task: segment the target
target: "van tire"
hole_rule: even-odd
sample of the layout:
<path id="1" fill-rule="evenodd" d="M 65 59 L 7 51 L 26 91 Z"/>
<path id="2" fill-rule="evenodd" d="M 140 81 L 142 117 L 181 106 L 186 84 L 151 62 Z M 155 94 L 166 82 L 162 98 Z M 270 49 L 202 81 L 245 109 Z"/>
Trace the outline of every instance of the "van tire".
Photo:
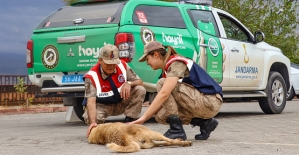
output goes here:
<path id="1" fill-rule="evenodd" d="M 84 120 L 83 116 L 82 116 L 84 112 L 82 103 L 84 98 L 76 98 L 76 102 L 73 107 L 74 110 L 77 116 L 80 120 L 84 121 Z"/>
<path id="2" fill-rule="evenodd" d="M 280 73 L 271 71 L 269 75 L 268 81 L 265 92 L 266 92 L 267 96 L 268 97 L 264 97 L 258 100 L 259 102 L 259 104 L 262 110 L 265 114 L 277 114 L 281 113 L 284 109 L 286 104 L 286 98 L 287 92 L 286 85 L 284 79 L 281 75 Z"/>

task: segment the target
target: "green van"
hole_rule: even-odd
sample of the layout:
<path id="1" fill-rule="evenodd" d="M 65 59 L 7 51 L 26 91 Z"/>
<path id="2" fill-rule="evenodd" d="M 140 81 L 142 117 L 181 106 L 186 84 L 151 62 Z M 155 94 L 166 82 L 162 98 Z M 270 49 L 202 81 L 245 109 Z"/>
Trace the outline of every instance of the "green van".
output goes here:
<path id="1" fill-rule="evenodd" d="M 155 84 L 162 72 L 154 71 L 144 63 L 138 62 L 138 58 L 142 55 L 144 44 L 154 40 L 160 41 L 165 45 L 171 45 L 182 55 L 195 61 L 217 82 L 223 87 L 224 99 L 257 99 L 265 114 L 282 113 L 286 103 L 286 94 L 290 87 L 289 77 L 290 65 L 289 59 L 282 54 L 281 50 L 264 42 L 264 34 L 259 31 L 252 33 L 237 19 L 225 11 L 211 7 L 208 3 L 187 1 L 175 2 L 167 2 L 155 0 L 103 1 L 82 0 L 72 5 L 61 8 L 44 19 L 36 28 L 27 44 L 27 63 L 29 79 L 35 85 L 39 86 L 44 94 L 37 94 L 36 97 L 44 97 L 57 96 L 64 97 L 64 105 L 73 106 L 77 115 L 81 120 L 83 111 L 81 103 L 84 95 L 84 85 L 81 77 L 96 63 L 100 48 L 107 43 L 114 44 L 120 49 L 120 58 L 127 62 L 141 78 L 148 93 L 147 100 L 152 101 L 156 93 Z"/>

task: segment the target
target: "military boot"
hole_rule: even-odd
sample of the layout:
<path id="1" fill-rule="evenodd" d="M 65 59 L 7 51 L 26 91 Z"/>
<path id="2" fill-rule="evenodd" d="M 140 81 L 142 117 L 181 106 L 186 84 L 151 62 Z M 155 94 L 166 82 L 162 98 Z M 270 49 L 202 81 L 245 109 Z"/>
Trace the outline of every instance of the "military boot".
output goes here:
<path id="1" fill-rule="evenodd" d="M 198 140 L 205 140 L 209 138 L 211 132 L 214 131 L 218 124 L 218 121 L 217 120 L 213 118 L 209 119 L 193 118 L 192 119 L 190 123 L 191 124 L 194 126 L 199 126 L 200 128 L 200 132 L 202 133 L 195 135 L 195 139 Z"/>
<path id="2" fill-rule="evenodd" d="M 130 117 L 128 117 L 126 116 L 123 122 L 125 123 L 132 122 L 134 119 Z"/>
<path id="3" fill-rule="evenodd" d="M 171 139 L 175 139 L 180 138 L 178 139 L 186 140 L 187 138 L 184 130 L 182 125 L 182 121 L 180 119 L 177 115 L 171 115 L 166 119 L 167 123 L 169 123 L 170 128 L 164 135 L 164 136 L 169 138 Z"/>

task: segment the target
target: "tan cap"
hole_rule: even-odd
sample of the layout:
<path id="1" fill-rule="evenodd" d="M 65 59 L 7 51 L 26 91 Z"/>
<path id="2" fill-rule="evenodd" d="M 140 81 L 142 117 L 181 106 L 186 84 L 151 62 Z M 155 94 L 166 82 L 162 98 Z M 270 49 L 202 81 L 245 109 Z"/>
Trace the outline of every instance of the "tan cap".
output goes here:
<path id="1" fill-rule="evenodd" d="M 160 49 L 165 49 L 165 48 L 160 42 L 156 41 L 152 41 L 148 43 L 144 46 L 144 54 L 140 57 L 139 62 L 144 62 L 145 60 L 145 58 L 147 55 L 148 54 L 152 51 Z"/>
<path id="2" fill-rule="evenodd" d="M 118 48 L 114 45 L 110 44 L 107 44 L 101 48 L 100 51 L 100 58 L 102 58 L 105 63 L 108 64 L 118 64 L 120 63 L 119 56 L 119 52 Z"/>

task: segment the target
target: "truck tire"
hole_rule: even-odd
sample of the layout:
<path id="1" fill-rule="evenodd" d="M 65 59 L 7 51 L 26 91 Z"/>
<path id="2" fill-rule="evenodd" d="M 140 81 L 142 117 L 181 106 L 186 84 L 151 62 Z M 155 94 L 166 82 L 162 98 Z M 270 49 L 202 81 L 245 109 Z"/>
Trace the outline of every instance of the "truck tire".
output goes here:
<path id="1" fill-rule="evenodd" d="M 84 112 L 82 103 L 84 98 L 76 98 L 76 102 L 73 107 L 75 112 L 77 116 L 80 120 L 84 121 L 84 120 L 83 116 L 82 116 Z"/>
<path id="2" fill-rule="evenodd" d="M 287 101 L 290 101 L 294 98 L 295 94 L 293 87 L 292 87 L 289 94 L 288 92 L 287 95 Z"/>
<path id="3" fill-rule="evenodd" d="M 286 96 L 287 92 L 286 85 L 284 79 L 279 72 L 270 72 L 266 89 L 265 91 L 267 95 L 267 97 L 262 98 L 258 100 L 259 102 L 259 104 L 262 110 L 265 114 L 277 114 L 281 113 L 284 109 L 286 104 Z"/>

